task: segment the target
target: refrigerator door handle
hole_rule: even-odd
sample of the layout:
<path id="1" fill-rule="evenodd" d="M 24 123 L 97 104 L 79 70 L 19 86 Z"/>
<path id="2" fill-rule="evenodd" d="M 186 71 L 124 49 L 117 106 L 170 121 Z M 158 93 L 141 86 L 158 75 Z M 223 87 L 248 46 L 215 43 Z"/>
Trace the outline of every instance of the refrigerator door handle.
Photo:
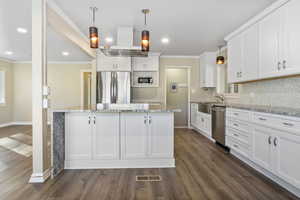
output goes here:
<path id="1" fill-rule="evenodd" d="M 117 102 L 118 100 L 118 75 L 119 74 L 115 73 L 115 103 L 119 103 Z"/>
<path id="2" fill-rule="evenodd" d="M 114 100 L 114 75 L 112 72 L 111 74 L 110 89 L 110 97 L 112 104 Z"/>

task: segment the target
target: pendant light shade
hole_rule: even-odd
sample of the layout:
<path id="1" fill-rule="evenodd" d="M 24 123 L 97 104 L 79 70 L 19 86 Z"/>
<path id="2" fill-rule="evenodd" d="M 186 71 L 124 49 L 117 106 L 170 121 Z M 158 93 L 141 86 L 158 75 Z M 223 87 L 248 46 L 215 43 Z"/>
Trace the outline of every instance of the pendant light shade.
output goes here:
<path id="1" fill-rule="evenodd" d="M 216 61 L 216 64 L 220 65 L 225 64 L 225 57 L 221 55 L 221 50 L 222 46 L 219 46 L 219 54 L 218 52 L 219 56 L 218 54 Z"/>
<path id="2" fill-rule="evenodd" d="M 92 26 L 93 27 L 89 27 L 89 31 L 90 43 L 90 48 L 97 49 L 99 47 L 99 43 L 98 30 L 96 27 Z"/>
<path id="3" fill-rule="evenodd" d="M 141 42 L 141 50 L 145 52 L 149 52 L 150 48 L 150 32 L 148 30 L 144 30 L 142 31 Z M 147 26 L 147 14 L 151 11 L 148 9 L 143 9 L 142 12 L 145 16 L 145 26 Z"/>
<path id="4" fill-rule="evenodd" d="M 89 27 L 89 32 L 90 44 L 90 48 L 97 49 L 99 46 L 99 42 L 98 29 L 95 25 L 95 13 L 97 12 L 98 8 L 96 7 L 90 7 L 90 9 L 92 12 L 92 26 Z"/>
<path id="5" fill-rule="evenodd" d="M 149 39 L 150 41 L 150 32 L 148 30 L 144 30 L 143 32 L 142 30 L 142 40 L 141 44 L 142 42 L 141 47 L 142 51 L 144 51 L 148 52 L 150 48 Z"/>

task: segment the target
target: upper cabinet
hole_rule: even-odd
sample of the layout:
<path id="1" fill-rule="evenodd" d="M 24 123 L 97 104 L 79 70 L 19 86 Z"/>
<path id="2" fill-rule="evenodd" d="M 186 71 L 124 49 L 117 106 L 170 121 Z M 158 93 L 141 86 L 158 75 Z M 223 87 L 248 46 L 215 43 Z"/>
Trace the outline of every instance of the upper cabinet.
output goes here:
<path id="1" fill-rule="evenodd" d="M 159 54 L 149 54 L 149 56 L 147 57 L 135 57 L 132 59 L 133 65 L 133 71 L 145 71 L 143 72 L 150 71 L 159 71 Z"/>
<path id="2" fill-rule="evenodd" d="M 231 35 L 224 39 L 228 41 L 228 79 L 230 83 L 236 83 L 263 79 L 300 74 L 300 56 L 297 55 L 300 50 L 300 23 L 299 25 L 300 12 L 298 12 L 300 8 L 300 1 L 296 0 L 277 1 L 269 8 L 242 27 Z"/>
<path id="3" fill-rule="evenodd" d="M 206 52 L 201 55 L 200 56 L 200 87 L 205 88 L 217 87 L 216 86 L 217 82 L 216 77 L 216 53 L 214 52 Z"/>
<path id="4" fill-rule="evenodd" d="M 228 82 L 233 83 L 247 81 L 254 80 L 258 78 L 259 54 L 259 28 L 257 24 L 249 28 L 240 34 L 228 41 Z"/>
<path id="5" fill-rule="evenodd" d="M 131 57 L 112 57 L 106 56 L 102 54 L 98 54 L 97 57 L 97 71 L 131 71 Z"/>

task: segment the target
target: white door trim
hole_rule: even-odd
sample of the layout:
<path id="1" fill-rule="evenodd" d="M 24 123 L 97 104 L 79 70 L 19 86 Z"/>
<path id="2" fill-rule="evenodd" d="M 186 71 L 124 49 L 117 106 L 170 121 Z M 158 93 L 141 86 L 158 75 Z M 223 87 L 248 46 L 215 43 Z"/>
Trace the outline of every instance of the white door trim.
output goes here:
<path id="1" fill-rule="evenodd" d="M 80 98 L 81 106 L 84 106 L 84 73 L 88 72 L 92 73 L 92 70 L 90 69 L 84 69 L 80 70 L 80 88 L 81 86 Z"/>
<path id="2" fill-rule="evenodd" d="M 167 70 L 170 69 L 187 69 L 188 75 L 188 106 L 187 104 L 188 110 L 188 128 L 190 128 L 190 107 L 191 91 L 191 72 L 192 66 L 167 66 L 165 67 L 164 76 L 164 104 L 167 105 L 167 74 Z"/>

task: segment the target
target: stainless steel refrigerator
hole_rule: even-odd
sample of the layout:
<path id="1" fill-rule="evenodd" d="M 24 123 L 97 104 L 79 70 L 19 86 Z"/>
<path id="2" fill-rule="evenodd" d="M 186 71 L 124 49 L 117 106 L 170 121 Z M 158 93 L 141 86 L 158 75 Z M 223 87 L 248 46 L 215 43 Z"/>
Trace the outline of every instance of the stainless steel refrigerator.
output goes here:
<path id="1" fill-rule="evenodd" d="M 131 100 L 131 76 L 130 72 L 97 72 L 97 104 L 130 104 Z"/>

